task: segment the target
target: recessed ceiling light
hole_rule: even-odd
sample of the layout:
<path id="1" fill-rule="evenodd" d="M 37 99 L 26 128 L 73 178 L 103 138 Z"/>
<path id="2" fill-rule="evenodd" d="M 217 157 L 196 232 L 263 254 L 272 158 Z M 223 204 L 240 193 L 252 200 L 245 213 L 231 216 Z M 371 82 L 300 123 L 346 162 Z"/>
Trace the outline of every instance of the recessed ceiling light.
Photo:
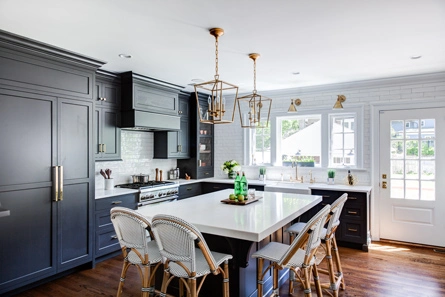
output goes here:
<path id="1" fill-rule="evenodd" d="M 122 54 L 117 55 L 121 58 L 125 58 L 129 59 L 133 57 L 131 55 L 123 54 Z"/>
<path id="2" fill-rule="evenodd" d="M 423 56 L 419 55 L 416 55 L 418 56 L 412 56 L 409 58 L 414 59 L 419 59 Z"/>
<path id="3" fill-rule="evenodd" d="M 299 72 L 292 72 L 293 75 L 299 75 L 301 73 Z"/>
<path id="4" fill-rule="evenodd" d="M 202 79 L 197 78 L 190 80 L 195 83 L 200 83 L 205 81 Z"/>

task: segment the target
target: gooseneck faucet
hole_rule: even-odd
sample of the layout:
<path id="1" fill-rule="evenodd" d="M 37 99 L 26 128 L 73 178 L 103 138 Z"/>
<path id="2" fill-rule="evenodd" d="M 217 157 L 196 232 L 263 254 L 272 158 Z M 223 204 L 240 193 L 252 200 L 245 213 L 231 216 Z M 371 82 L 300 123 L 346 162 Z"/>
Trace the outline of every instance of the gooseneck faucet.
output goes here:
<path id="1" fill-rule="evenodd" d="M 299 178 L 298 173 L 298 163 L 294 161 L 292 163 L 292 169 L 295 165 L 295 172 L 296 170 L 295 174 L 296 178 L 295 176 L 295 181 L 301 181 L 299 182 L 303 183 L 303 177 Z"/>

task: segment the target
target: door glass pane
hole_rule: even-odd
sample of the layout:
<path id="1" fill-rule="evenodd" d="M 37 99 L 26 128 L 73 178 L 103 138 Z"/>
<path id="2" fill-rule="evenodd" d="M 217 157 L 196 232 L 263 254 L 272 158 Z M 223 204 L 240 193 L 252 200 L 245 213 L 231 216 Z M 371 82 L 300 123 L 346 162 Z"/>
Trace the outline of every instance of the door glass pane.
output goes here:
<path id="1" fill-rule="evenodd" d="M 405 148 L 406 146 L 405 152 L 406 150 L 406 158 L 418 158 L 419 154 L 419 141 L 417 140 L 407 140 L 406 143 Z"/>
<path id="2" fill-rule="evenodd" d="M 421 154 L 422 158 L 434 158 L 435 156 L 435 140 L 422 140 L 421 145 Z"/>
<path id="3" fill-rule="evenodd" d="M 404 164 L 403 160 L 391 160 L 391 178 L 403 178 L 404 176 Z"/>
<path id="4" fill-rule="evenodd" d="M 434 201 L 435 199 L 435 182 L 431 181 L 421 181 L 421 200 L 428 201 Z"/>
<path id="5" fill-rule="evenodd" d="M 431 180 L 435 179 L 435 161 L 421 161 L 421 179 L 424 180 Z"/>
<path id="6" fill-rule="evenodd" d="M 421 122 L 421 138 L 424 139 L 434 138 L 435 136 L 435 119 L 422 119 Z"/>
<path id="7" fill-rule="evenodd" d="M 419 177 L 419 162 L 416 160 L 409 160 L 405 161 L 405 171 L 406 173 L 405 178 L 408 179 L 418 179 Z"/>
<path id="8" fill-rule="evenodd" d="M 391 179 L 390 184 L 390 197 L 393 198 L 399 198 L 403 199 L 404 197 L 404 184 L 403 180 L 395 180 Z"/>
<path id="9" fill-rule="evenodd" d="M 406 180 L 406 194 L 405 199 L 415 200 L 419 200 L 419 181 L 417 180 Z"/>
<path id="10" fill-rule="evenodd" d="M 412 120 L 406 120 L 405 123 L 405 138 L 410 139 L 418 139 L 419 137 L 419 120 L 414 120 L 414 119 Z"/>
<path id="11" fill-rule="evenodd" d="M 404 134 L 404 121 L 398 120 L 392 120 L 390 126 L 391 124 L 391 139 L 399 139 L 403 138 Z"/>
<path id="12" fill-rule="evenodd" d="M 396 159 L 402 159 L 404 156 L 404 148 L 403 141 L 395 140 L 396 141 L 391 141 L 391 158 Z"/>

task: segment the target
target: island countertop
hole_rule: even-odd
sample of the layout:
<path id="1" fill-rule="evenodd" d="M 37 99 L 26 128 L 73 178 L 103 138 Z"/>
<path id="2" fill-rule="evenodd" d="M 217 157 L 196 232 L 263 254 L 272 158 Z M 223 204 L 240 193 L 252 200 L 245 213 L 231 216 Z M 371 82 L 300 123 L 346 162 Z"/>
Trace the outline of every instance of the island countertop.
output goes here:
<path id="1" fill-rule="evenodd" d="M 245 205 L 233 205 L 221 203 L 221 200 L 227 199 L 233 191 L 232 189 L 227 189 L 219 191 L 169 203 L 151 205 L 140 207 L 137 211 L 151 220 L 152 217 L 157 214 L 165 214 L 177 216 L 193 224 L 203 233 L 205 233 L 251 241 L 258 242 L 293 220 L 323 200 L 321 196 L 272 192 L 265 192 L 257 191 L 255 195 L 263 197 L 258 201 Z"/>

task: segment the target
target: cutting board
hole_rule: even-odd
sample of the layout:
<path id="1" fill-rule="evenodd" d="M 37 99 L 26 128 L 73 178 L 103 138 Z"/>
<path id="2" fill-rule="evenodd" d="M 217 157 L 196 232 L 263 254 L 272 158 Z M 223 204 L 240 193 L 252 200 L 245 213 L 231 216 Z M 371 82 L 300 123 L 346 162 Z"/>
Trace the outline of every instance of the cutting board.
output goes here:
<path id="1" fill-rule="evenodd" d="M 263 197 L 257 196 L 255 198 L 242 201 L 243 202 L 227 199 L 222 200 L 220 201 L 227 204 L 240 205 L 246 205 L 257 201 Z"/>

